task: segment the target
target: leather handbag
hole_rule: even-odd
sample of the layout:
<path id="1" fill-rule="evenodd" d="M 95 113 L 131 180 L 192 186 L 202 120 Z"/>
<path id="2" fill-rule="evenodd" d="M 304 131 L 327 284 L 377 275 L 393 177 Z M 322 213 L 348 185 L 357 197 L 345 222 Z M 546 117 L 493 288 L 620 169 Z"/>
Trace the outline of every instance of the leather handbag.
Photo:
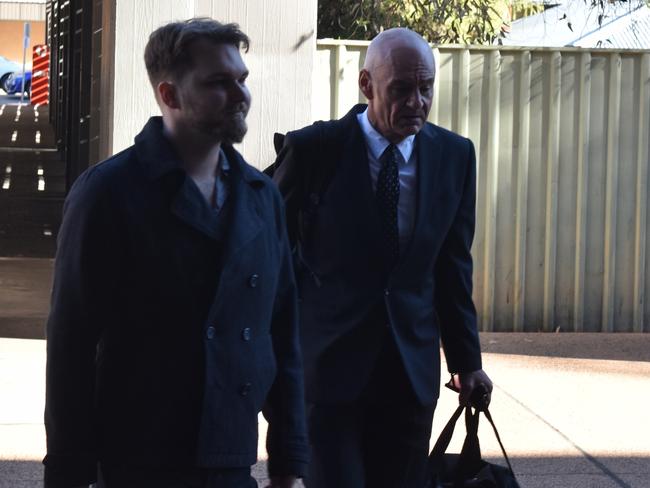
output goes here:
<path id="1" fill-rule="evenodd" d="M 429 457 L 430 476 L 426 488 L 520 488 L 505 450 L 491 415 L 487 407 L 478 408 L 459 406 L 441 433 Z M 479 416 L 482 411 L 492 426 L 508 467 L 490 463 L 481 459 L 481 454 L 478 434 Z M 457 422 L 464 411 L 467 434 L 460 454 L 447 454 L 446 451 L 450 442 Z"/>

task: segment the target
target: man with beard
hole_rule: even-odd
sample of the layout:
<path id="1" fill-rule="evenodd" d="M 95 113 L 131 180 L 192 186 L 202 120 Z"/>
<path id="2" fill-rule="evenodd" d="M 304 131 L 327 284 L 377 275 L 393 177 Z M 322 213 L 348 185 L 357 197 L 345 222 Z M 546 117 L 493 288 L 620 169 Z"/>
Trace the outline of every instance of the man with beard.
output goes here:
<path id="1" fill-rule="evenodd" d="M 275 166 L 274 178 L 286 199 L 290 239 L 295 243 L 300 300 L 301 336 L 305 365 L 309 432 L 313 455 L 306 484 L 310 488 L 415 488 L 424 486 L 432 418 L 439 393 L 440 375 L 439 347 L 442 340 L 449 371 L 457 374 L 460 402 L 466 404 L 477 386 L 484 388 L 487 402 L 493 385 L 483 371 L 472 294 L 472 260 L 470 252 L 474 229 L 476 170 L 472 141 L 426 122 L 432 101 L 435 70 L 432 50 L 423 38 L 408 29 L 389 29 L 371 42 L 359 78 L 359 87 L 369 104 L 355 106 L 343 119 L 317 124 L 288 134 Z"/>
<path id="2" fill-rule="evenodd" d="M 130 148 L 87 170 L 74 184 L 67 199 L 58 240 L 51 313 L 48 321 L 46 410 L 47 452 L 45 459 L 45 488 L 87 486 L 98 478 L 100 488 L 179 487 L 239 488 L 256 486 L 249 467 L 256 462 L 258 413 L 262 407 L 269 422 L 268 439 L 270 486 L 288 488 L 305 472 L 307 457 L 301 358 L 297 332 L 296 294 L 281 197 L 271 181 L 246 163 L 232 145 L 243 140 L 250 100 L 240 48 L 248 48 L 249 38 L 234 24 L 223 24 L 207 18 L 166 24 L 151 35 L 145 51 L 145 63 L 162 116 L 151 118 Z"/>

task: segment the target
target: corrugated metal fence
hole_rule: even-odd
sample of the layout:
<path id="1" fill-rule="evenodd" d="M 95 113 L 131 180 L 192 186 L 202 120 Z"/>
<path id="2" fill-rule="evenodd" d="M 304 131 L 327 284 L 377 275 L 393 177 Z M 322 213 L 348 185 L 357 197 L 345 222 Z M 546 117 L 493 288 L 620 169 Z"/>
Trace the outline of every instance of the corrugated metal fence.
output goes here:
<path id="1" fill-rule="evenodd" d="M 38 1 L 18 2 L 14 1 L 10 2 L 6 1 L 0 1 L 0 20 L 12 20 L 35 21 L 44 21 L 46 18 L 46 10 L 45 1 L 36 2 Z"/>
<path id="2" fill-rule="evenodd" d="M 533 49 L 445 46 L 434 50 L 438 68 L 431 121 L 472 138 L 476 146 L 478 159 L 477 229 L 473 252 L 475 260 L 474 293 L 482 331 L 561 331 L 650 332 L 650 281 L 648 191 L 650 155 L 650 52 L 568 49 Z M 368 43 L 358 42 L 319 41 L 314 80 L 313 117 L 320 120 L 338 117 L 363 98 L 357 87 L 357 77 Z"/>

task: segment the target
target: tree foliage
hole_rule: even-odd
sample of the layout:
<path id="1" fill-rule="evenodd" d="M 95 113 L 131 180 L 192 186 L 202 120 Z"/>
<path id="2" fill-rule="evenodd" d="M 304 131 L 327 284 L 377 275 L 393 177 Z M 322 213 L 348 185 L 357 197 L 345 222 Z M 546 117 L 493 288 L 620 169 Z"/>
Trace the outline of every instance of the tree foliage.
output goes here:
<path id="1" fill-rule="evenodd" d="M 499 36 L 504 20 L 508 18 L 508 2 L 504 0 L 495 1 L 491 0 L 318 0 L 318 37 L 369 40 L 385 29 L 393 27 L 407 27 L 419 33 L 430 43 L 473 43 L 484 44 L 491 43 Z"/>
<path id="2" fill-rule="evenodd" d="M 383 30 L 392 27 L 407 27 L 419 33 L 428 41 L 435 44 L 491 44 L 502 35 L 502 28 L 506 27 L 512 20 L 539 12 L 545 8 L 552 8 L 561 1 L 548 0 L 542 3 L 531 0 L 318 0 L 318 37 L 366 40 L 370 40 Z M 599 26 L 603 24 L 608 16 L 608 8 L 615 4 L 629 5 L 633 9 L 644 3 L 650 6 L 650 0 L 571 0 L 584 2 L 597 17 Z M 571 20 L 567 18 L 567 27 L 572 30 Z"/>

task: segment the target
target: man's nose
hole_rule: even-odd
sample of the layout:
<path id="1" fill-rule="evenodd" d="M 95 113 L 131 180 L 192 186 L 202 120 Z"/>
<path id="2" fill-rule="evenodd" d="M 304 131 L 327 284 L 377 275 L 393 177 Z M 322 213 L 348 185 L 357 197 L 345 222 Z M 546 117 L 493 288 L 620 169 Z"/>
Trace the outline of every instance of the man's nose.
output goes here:
<path id="1" fill-rule="evenodd" d="M 230 95 L 233 101 L 240 102 L 244 102 L 248 103 L 250 99 L 250 95 L 247 86 L 243 83 L 236 81 L 232 86 Z"/>
<path id="2" fill-rule="evenodd" d="M 419 89 L 415 89 L 411 91 L 411 92 L 407 100 L 407 105 L 408 107 L 416 110 L 421 109 L 424 105 L 424 98 L 421 93 Z"/>

